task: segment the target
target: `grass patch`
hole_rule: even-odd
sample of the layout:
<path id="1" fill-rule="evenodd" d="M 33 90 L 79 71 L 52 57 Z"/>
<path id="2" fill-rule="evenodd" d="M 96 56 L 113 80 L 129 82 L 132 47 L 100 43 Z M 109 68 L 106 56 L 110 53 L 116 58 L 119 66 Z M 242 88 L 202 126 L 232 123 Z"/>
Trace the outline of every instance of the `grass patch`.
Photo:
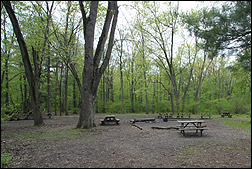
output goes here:
<path id="1" fill-rule="evenodd" d="M 229 125 L 228 126 L 244 130 L 245 131 L 249 131 L 247 132 L 251 133 L 251 121 L 244 121 L 246 122 L 242 121 L 228 120 L 227 120 L 223 121 L 224 126 L 225 125 Z"/>

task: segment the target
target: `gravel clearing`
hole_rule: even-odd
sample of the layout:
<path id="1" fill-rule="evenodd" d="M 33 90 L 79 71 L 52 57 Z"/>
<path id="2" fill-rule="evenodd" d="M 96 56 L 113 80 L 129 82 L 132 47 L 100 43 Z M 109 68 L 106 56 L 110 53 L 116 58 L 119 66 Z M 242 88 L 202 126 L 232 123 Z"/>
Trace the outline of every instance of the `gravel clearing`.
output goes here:
<path id="1" fill-rule="evenodd" d="M 33 120 L 13 121 L 4 122 L 1 126 L 1 149 L 6 151 L 13 156 L 12 160 L 9 165 L 3 167 L 20 167 L 29 168 L 33 167 L 76 168 L 103 168 L 107 167 L 114 168 L 168 168 L 181 168 L 190 167 L 207 168 L 211 167 L 218 168 L 222 167 L 233 168 L 251 168 L 251 133 L 238 129 L 227 126 L 221 125 L 222 121 L 228 119 L 205 119 L 208 130 L 203 131 L 202 137 L 199 133 L 189 132 L 184 136 L 179 131 L 174 129 L 166 130 L 152 129 L 151 126 L 161 126 L 166 127 L 179 125 L 176 120 L 165 122 L 157 118 L 155 123 L 137 122 L 136 124 L 142 128 L 142 130 L 130 124 L 130 120 L 135 118 L 154 117 L 153 115 L 145 116 L 128 116 L 116 115 L 120 120 L 120 125 L 115 125 L 103 126 L 99 125 L 100 121 L 105 116 L 96 115 L 95 120 L 97 127 L 87 130 L 74 129 L 78 121 L 78 116 L 54 116 L 50 119 L 45 120 L 45 125 L 42 127 L 33 127 Z"/>

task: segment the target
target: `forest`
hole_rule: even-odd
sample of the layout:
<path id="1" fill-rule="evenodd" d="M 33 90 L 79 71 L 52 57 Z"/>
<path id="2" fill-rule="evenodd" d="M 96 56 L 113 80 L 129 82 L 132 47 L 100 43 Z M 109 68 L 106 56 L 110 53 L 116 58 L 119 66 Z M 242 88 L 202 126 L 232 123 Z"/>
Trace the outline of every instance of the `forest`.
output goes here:
<path id="1" fill-rule="evenodd" d="M 1 122 L 14 114 L 34 113 L 34 125 L 43 125 L 43 116 L 50 114 L 54 116 L 64 116 L 75 114 L 79 114 L 79 121 L 76 128 L 89 128 L 93 126 L 93 117 L 99 113 L 110 114 L 144 113 L 149 114 L 169 112 L 199 114 L 204 112 L 212 114 L 227 112 L 234 114 L 246 114 L 251 116 L 251 1 L 225 1 L 217 2 L 213 1 L 210 5 L 185 11 L 180 10 L 182 2 L 178 1 L 130 1 L 125 4 L 121 1 L 102 2 L 88 1 L 81 2 L 75 1 L 1 1 Z"/>

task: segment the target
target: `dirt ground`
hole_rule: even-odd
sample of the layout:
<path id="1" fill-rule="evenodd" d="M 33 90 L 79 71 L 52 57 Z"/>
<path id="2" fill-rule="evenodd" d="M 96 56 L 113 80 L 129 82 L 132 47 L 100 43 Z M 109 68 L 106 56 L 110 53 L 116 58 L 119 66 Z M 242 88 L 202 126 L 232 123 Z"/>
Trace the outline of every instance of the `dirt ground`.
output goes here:
<path id="1" fill-rule="evenodd" d="M 44 127 L 33 127 L 33 120 L 9 121 L 1 124 L 1 150 L 9 153 L 13 157 L 9 165 L 4 167 L 30 167 L 81 168 L 106 168 L 104 167 L 117 168 L 186 168 L 190 167 L 207 168 L 211 167 L 216 168 L 226 167 L 229 168 L 239 168 L 244 167 L 251 168 L 251 133 L 239 129 L 235 129 L 221 124 L 221 120 L 229 120 L 220 118 L 204 120 L 208 130 L 203 131 L 203 135 L 193 132 L 186 132 L 185 136 L 175 129 L 165 130 L 152 129 L 151 126 L 174 126 L 178 125 L 176 120 L 165 122 L 156 118 L 156 123 L 137 122 L 136 124 L 142 127 L 142 130 L 129 124 L 131 119 L 142 117 L 140 116 L 115 116 L 120 119 L 120 125 L 103 126 L 99 125 L 100 121 L 104 116 L 97 115 L 95 120 L 97 127 L 88 130 L 74 129 L 78 120 L 78 116 L 64 116 L 60 117 L 54 116 L 50 119 L 46 119 Z M 155 117 L 152 114 L 148 117 Z"/>

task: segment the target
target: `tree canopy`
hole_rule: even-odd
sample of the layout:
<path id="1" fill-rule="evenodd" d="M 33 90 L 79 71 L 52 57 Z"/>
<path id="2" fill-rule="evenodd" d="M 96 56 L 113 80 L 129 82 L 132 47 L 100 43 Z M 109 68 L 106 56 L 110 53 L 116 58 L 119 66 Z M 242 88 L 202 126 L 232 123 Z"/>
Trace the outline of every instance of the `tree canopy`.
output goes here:
<path id="1" fill-rule="evenodd" d="M 88 128 L 93 127 L 93 116 L 98 113 L 136 113 L 140 112 L 151 113 L 167 112 L 180 113 L 199 113 L 203 112 L 218 113 L 225 111 L 251 114 L 251 1 L 232 1 L 222 2 L 220 6 L 215 3 L 211 6 L 194 9 L 185 12 L 180 9 L 182 2 L 172 2 L 144 1 L 128 2 L 122 6 L 120 2 L 96 2 L 54 1 L 50 2 L 34 1 L 18 1 L 8 2 L 1 2 L 1 111 L 4 118 L 13 116 L 13 112 L 23 114 L 34 112 L 40 118 L 46 114 L 61 115 L 72 113 L 80 114 L 77 128 Z M 232 56 L 236 56 L 236 60 L 229 61 Z M 44 124 L 42 120 L 34 124 Z"/>

